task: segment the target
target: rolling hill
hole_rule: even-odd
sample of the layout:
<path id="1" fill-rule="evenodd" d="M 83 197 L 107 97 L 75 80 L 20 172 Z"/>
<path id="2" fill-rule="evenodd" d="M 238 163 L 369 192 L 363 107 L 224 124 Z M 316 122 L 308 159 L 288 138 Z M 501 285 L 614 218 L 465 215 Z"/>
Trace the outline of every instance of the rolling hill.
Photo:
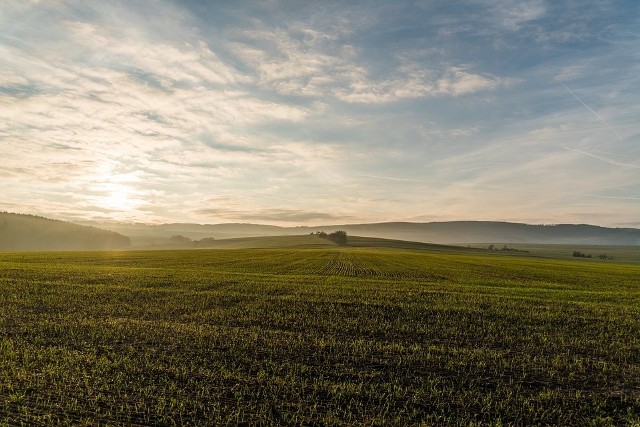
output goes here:
<path id="1" fill-rule="evenodd" d="M 398 240 L 447 244 L 511 243 L 604 245 L 640 245 L 640 229 L 632 228 L 612 228 L 581 224 L 534 225 L 519 223 L 480 221 L 452 221 L 424 223 L 396 222 L 365 224 L 344 224 L 320 226 L 286 227 L 267 225 L 233 223 L 229 224 L 167 224 L 157 225 L 106 223 L 90 223 L 98 227 L 113 230 L 129 236 L 134 246 L 166 244 L 168 237 L 180 235 L 196 241 L 205 238 L 223 239 L 264 236 L 302 235 L 318 231 L 330 232 L 343 229 L 350 235 L 374 237 Z"/>
<path id="2" fill-rule="evenodd" d="M 491 244 L 619 245 L 640 246 L 640 228 L 612 228 L 581 224 L 534 225 L 518 223 L 482 221 L 460 221 L 421 223 L 399 222 L 288 227 L 268 225 L 236 223 L 220 224 L 202 224 L 180 223 L 154 225 L 134 223 L 106 223 L 88 222 L 77 224 L 35 216 L 0 212 L 0 250 L 73 250 L 118 249 L 129 247 L 164 248 L 220 247 L 264 247 L 320 245 L 312 235 L 310 240 L 304 237 L 319 231 L 330 233 L 337 230 L 344 230 L 351 236 L 360 236 L 406 242 L 468 245 Z M 293 240 L 282 240 L 282 236 L 298 236 Z M 264 240 L 254 238 L 272 237 Z"/>
<path id="3" fill-rule="evenodd" d="M 519 243 L 564 244 L 617 245 L 640 245 L 640 230 L 633 228 L 612 228 L 583 224 L 534 225 L 519 223 L 480 221 L 454 221 L 448 222 L 414 223 L 401 222 L 337 226 L 351 234 L 405 240 L 446 244 L 457 243 Z M 334 226 L 326 229 L 335 229 Z"/>
<path id="4" fill-rule="evenodd" d="M 259 248 L 326 248 L 340 246 L 330 240 L 321 238 L 316 235 L 305 235 L 267 236 L 234 238 L 228 239 L 206 239 L 192 242 L 188 247 L 217 249 L 228 248 L 238 249 Z M 482 249 L 417 242 L 370 237 L 356 236 L 349 236 L 347 246 L 361 248 L 387 248 L 411 250 L 418 250 L 468 252 L 486 251 Z"/>
<path id="5" fill-rule="evenodd" d="M 93 227 L 79 225 L 63 221 L 49 219 L 37 216 L 0 212 L 0 251 L 61 250 L 89 250 L 122 249 L 130 246 L 129 238 L 116 232 L 104 230 Z"/>

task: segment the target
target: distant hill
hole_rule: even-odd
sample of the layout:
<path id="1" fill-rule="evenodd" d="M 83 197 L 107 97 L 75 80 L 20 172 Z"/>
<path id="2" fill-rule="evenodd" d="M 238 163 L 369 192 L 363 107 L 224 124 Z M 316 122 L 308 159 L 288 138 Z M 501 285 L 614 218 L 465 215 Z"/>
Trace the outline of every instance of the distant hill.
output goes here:
<path id="1" fill-rule="evenodd" d="M 563 244 L 618 245 L 640 245 L 640 230 L 633 228 L 611 228 L 582 224 L 533 225 L 518 223 L 482 221 L 454 221 L 450 222 L 412 223 L 403 222 L 333 226 L 316 228 L 322 231 L 326 231 L 339 228 L 350 234 L 404 240 L 437 243 L 441 244 L 462 243 L 518 243 Z"/>
<path id="2" fill-rule="evenodd" d="M 326 248 L 340 246 L 336 243 L 326 238 L 321 238 L 317 235 L 303 234 L 305 235 L 266 236 L 223 239 L 206 239 L 191 242 L 182 248 L 240 249 L 251 248 Z M 473 249 L 465 247 L 443 245 L 369 237 L 355 236 L 349 236 L 346 246 L 350 247 L 383 248 L 417 250 L 468 252 L 488 251 L 485 249 Z"/>
<path id="3" fill-rule="evenodd" d="M 130 237 L 132 246 L 145 247 L 174 246 L 168 239 L 173 236 L 183 236 L 193 240 L 199 240 L 207 238 L 223 239 L 249 237 L 301 234 L 301 231 L 293 232 L 289 229 L 277 226 L 234 223 L 213 225 L 209 224 L 175 223 L 157 225 L 138 223 L 114 223 L 83 222 L 80 224 L 94 226 L 104 229 L 112 230 Z"/>
<path id="4" fill-rule="evenodd" d="M 0 251 L 58 250 L 87 250 L 120 249 L 131 246 L 129 238 L 113 231 L 102 230 L 94 227 L 79 225 L 63 221 L 49 219 L 37 216 L 0 212 Z"/>
<path id="5" fill-rule="evenodd" d="M 635 228 L 610 228 L 583 224 L 533 225 L 518 223 L 482 221 L 453 221 L 424 223 L 396 222 L 365 224 L 351 224 L 305 227 L 282 227 L 269 225 L 243 224 L 238 223 L 205 225 L 195 224 L 170 224 L 156 225 L 105 223 L 91 223 L 94 225 L 116 231 L 131 237 L 132 245 L 165 245 L 170 237 L 178 235 L 194 240 L 206 238 L 224 239 L 248 237 L 267 236 L 300 235 L 318 231 L 330 232 L 338 230 L 343 230 L 352 235 L 441 244 L 515 243 L 612 245 L 640 245 L 640 230 Z"/>

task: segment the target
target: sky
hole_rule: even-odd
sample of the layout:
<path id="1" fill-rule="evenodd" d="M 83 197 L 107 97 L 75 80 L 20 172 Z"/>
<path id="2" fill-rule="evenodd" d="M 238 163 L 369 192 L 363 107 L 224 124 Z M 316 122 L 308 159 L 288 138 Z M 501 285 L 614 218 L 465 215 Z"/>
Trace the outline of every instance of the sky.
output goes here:
<path id="1" fill-rule="evenodd" d="M 238 222 L 284 225 L 310 225 L 400 221 L 498 220 L 540 224 L 583 223 L 622 227 L 640 227 L 640 3 L 636 0 L 536 0 L 294 1 L 100 0 L 74 1 L 2 0 L 0 7 L 0 210 L 76 221 L 175 222 L 217 223 Z"/>

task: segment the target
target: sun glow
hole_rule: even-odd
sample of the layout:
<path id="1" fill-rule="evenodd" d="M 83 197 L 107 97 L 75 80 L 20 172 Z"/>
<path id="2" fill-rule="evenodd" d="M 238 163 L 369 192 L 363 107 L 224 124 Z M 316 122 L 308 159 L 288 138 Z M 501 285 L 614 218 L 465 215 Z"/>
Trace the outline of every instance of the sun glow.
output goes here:
<path id="1" fill-rule="evenodd" d="M 131 201 L 127 190 L 113 190 L 105 199 L 105 207 L 115 210 L 128 210 L 130 207 Z"/>
<path id="2" fill-rule="evenodd" d="M 145 193 L 136 188 L 136 184 L 141 181 L 138 171 L 126 173 L 118 173 L 114 171 L 115 165 L 111 162 L 104 162 L 98 166 L 90 180 L 90 189 L 94 195 L 91 199 L 93 205 L 101 211 L 108 211 L 110 216 L 120 219 L 136 216 L 138 208 L 145 203 L 139 198 Z"/>
<path id="3" fill-rule="evenodd" d="M 118 212 L 130 212 L 137 209 L 141 203 L 141 201 L 135 197 L 135 191 L 130 186 L 118 183 L 107 183 L 100 186 L 100 191 L 104 194 L 96 199 L 96 205 L 103 209 Z"/>

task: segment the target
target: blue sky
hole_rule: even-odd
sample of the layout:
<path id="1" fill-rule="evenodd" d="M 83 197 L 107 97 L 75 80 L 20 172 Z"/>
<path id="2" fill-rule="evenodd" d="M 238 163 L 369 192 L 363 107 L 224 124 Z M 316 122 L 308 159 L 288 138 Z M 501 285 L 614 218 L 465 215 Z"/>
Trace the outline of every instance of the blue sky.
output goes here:
<path id="1" fill-rule="evenodd" d="M 302 2 L 296 1 L 72 1 L 2 0 L 0 20 L 0 209 L 72 220 L 109 220 L 147 222 L 248 222 L 287 225 L 400 221 L 499 220 L 537 223 L 585 223 L 640 227 L 640 4 L 636 1 L 515 1 L 511 0 Z"/>

